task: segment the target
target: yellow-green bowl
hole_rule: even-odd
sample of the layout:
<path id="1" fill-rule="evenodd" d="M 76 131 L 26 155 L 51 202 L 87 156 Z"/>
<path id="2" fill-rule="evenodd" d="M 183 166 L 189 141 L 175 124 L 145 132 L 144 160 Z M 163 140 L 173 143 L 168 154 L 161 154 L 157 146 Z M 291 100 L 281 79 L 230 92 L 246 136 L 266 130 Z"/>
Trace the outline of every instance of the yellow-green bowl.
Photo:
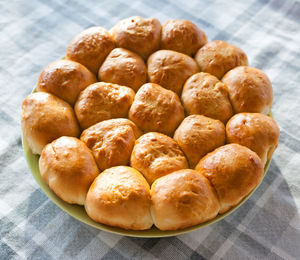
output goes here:
<path id="1" fill-rule="evenodd" d="M 253 193 L 259 185 L 246 197 L 236 206 L 230 210 L 223 214 L 219 215 L 215 218 L 209 221 L 194 226 L 179 230 L 173 231 L 161 231 L 154 227 L 148 230 L 140 231 L 127 230 L 119 228 L 113 227 L 98 223 L 94 221 L 87 215 L 85 210 L 83 206 L 76 205 L 67 203 L 60 199 L 48 186 L 40 175 L 38 162 L 39 156 L 32 153 L 27 144 L 23 135 L 22 137 L 23 147 L 26 159 L 32 174 L 35 179 L 41 188 L 50 199 L 59 207 L 73 217 L 82 222 L 98 229 L 117 234 L 122 235 L 136 237 L 152 238 L 157 237 L 164 237 L 173 236 L 185 233 L 199 229 L 210 225 L 214 223 L 219 221 L 233 212 L 245 202 Z M 265 166 L 264 177 L 269 167 L 270 159 Z"/>

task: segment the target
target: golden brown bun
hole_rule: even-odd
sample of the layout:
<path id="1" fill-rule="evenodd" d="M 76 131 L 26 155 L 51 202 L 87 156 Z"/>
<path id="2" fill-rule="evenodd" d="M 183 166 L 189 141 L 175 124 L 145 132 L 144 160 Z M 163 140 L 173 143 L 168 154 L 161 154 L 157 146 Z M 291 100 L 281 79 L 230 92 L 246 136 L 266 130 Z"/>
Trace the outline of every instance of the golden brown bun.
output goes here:
<path id="1" fill-rule="evenodd" d="M 209 152 L 213 151 L 216 148 L 225 144 L 226 137 L 225 132 L 225 126 L 221 121 L 212 119 L 201 115 L 190 115 L 184 119 L 180 125 L 175 132 L 174 139 L 179 145 L 182 150 L 188 158 L 190 167 L 194 168 L 201 158 Z"/>
<path id="2" fill-rule="evenodd" d="M 81 92 L 76 102 L 74 109 L 78 120 L 82 129 L 85 129 L 99 122 L 113 118 L 118 118 L 127 117 L 128 113 L 130 107 L 133 102 L 135 94 L 133 90 L 127 87 L 109 83 L 102 82 L 98 82 L 91 85 Z"/>
<path id="3" fill-rule="evenodd" d="M 83 31 L 74 37 L 68 46 L 66 53 L 66 58 L 70 60 L 77 61 L 85 66 L 95 74 L 97 74 L 100 67 L 106 57 L 111 51 L 115 46 L 113 41 L 108 32 L 104 28 L 100 27 L 92 27 Z"/>
<path id="4" fill-rule="evenodd" d="M 80 205 L 84 205 L 87 193 L 90 186 L 99 173 L 97 166 L 93 157 L 92 153 L 85 144 L 76 138 L 72 137 L 65 137 L 65 136 L 57 139 L 51 143 L 45 146 L 39 160 L 39 167 L 41 175 L 52 190 L 63 200 L 69 203 L 75 203 Z"/>
<path id="5" fill-rule="evenodd" d="M 53 95 L 45 92 L 36 92 L 26 97 L 22 104 L 21 122 L 23 135 L 27 142 L 29 147 L 34 154 L 41 154 L 42 150 L 45 145 L 62 136 L 73 136 L 77 137 L 80 133 L 79 128 L 73 109 L 69 104 Z"/>
<path id="6" fill-rule="evenodd" d="M 168 49 L 183 53 L 188 55 L 193 56 L 200 47 L 207 43 L 207 39 L 206 34 L 193 23 L 187 20 L 175 19 L 167 21 L 162 27 L 161 44 L 161 49 Z"/>
<path id="7" fill-rule="evenodd" d="M 265 114 L 269 114 L 271 111 L 273 100 L 273 92 L 272 85 L 269 79 L 265 73 L 258 69 L 245 66 L 240 66 L 230 71 L 224 76 L 222 80 L 227 86 L 230 99 L 235 113 L 246 112 L 256 112 Z"/>
<path id="8" fill-rule="evenodd" d="M 95 179 L 88 192 L 85 207 L 87 213 L 93 220 L 107 225 L 120 227 L 125 229 L 138 230 L 143 230 L 151 228 L 153 221 L 150 212 L 150 205 L 151 201 L 150 194 L 150 189 L 149 185 L 140 173 L 136 170 L 132 168 L 124 166 L 119 166 L 105 170 Z"/>
<path id="9" fill-rule="evenodd" d="M 248 60 L 246 55 L 241 49 L 226 42 L 219 40 L 209 42 L 199 49 L 195 56 L 195 58 L 199 66 L 200 71 L 207 72 L 221 79 L 226 72 L 238 66 L 248 66 Z"/>
<path id="10" fill-rule="evenodd" d="M 141 129 L 146 132 L 160 132 L 168 135 L 172 135 L 177 127 L 184 118 L 184 110 L 177 95 L 173 91 L 167 90 L 156 84 L 150 83 L 146 83 L 140 88 L 136 94 L 134 101 L 129 111 L 129 118 Z"/>
<path id="11" fill-rule="evenodd" d="M 90 127 L 84 131 L 82 133 L 80 138 L 92 151 L 99 169 L 104 170 L 113 166 L 124 165 L 128 165 L 131 153 L 134 146 L 135 140 L 141 135 L 141 131 L 138 129 L 134 123 L 127 119 L 120 118 L 118 119 L 112 119 L 104 121 Z"/>
<path id="12" fill-rule="evenodd" d="M 110 33 L 117 46 L 120 47 L 131 50 L 139 55 L 144 59 L 147 59 L 148 56 L 159 48 L 160 43 L 161 25 L 157 19 L 153 18 L 145 19 L 141 17 L 137 16 L 133 16 L 126 19 L 119 21 L 110 31 Z"/>
<path id="13" fill-rule="evenodd" d="M 135 143 L 135 145 L 131 155 L 130 162 L 131 166 L 141 172 L 144 176 L 150 185 L 158 178 L 177 170 L 188 168 L 188 163 L 183 153 L 180 149 L 179 145 L 170 137 L 160 133 L 155 132 L 151 132 L 141 136 Z"/>
<path id="14" fill-rule="evenodd" d="M 99 81 L 103 81 L 113 83 L 130 87 L 135 91 L 139 89 L 141 85 L 145 84 L 147 80 L 147 69 L 143 59 L 136 54 L 128 50 L 121 48 L 114 48 L 111 52 L 106 59 L 100 68 L 98 75 Z"/>
<path id="15" fill-rule="evenodd" d="M 186 111 L 189 115 L 194 114 L 201 114 L 222 121 L 224 124 L 233 114 L 232 107 L 229 98 L 228 92 L 226 86 L 220 81 L 215 77 L 207 73 L 201 72 L 190 77 L 186 82 L 183 89 L 181 98 Z"/>
<path id="16" fill-rule="evenodd" d="M 228 144 L 218 148 L 201 159 L 196 168 L 196 170 L 200 171 L 203 175 L 207 177 L 216 191 L 221 205 L 220 214 L 224 213 L 235 206 L 257 186 L 262 178 L 264 169 L 260 159 L 256 153 L 245 147 L 238 144 Z"/>
<path id="17" fill-rule="evenodd" d="M 199 71 L 197 64 L 194 59 L 184 54 L 177 52 L 169 50 L 159 50 L 151 55 L 147 61 L 148 69 L 148 75 L 150 82 L 158 84 L 167 89 L 171 90 L 180 95 L 184 82 L 192 75 Z"/>
<path id="18" fill-rule="evenodd" d="M 41 91 L 50 93 L 64 100 L 73 106 L 80 92 L 88 86 L 98 81 L 93 73 L 92 73 L 85 67 L 79 63 L 72 61 L 63 59 L 65 60 L 59 60 L 49 64 L 41 73 L 38 79 L 37 86 L 37 91 Z"/>
<path id="19" fill-rule="evenodd" d="M 245 146 L 256 152 L 261 159 L 263 167 L 271 157 L 273 153 L 277 147 L 280 135 L 280 130 L 275 120 L 268 116 L 258 113 L 240 113 L 232 117 L 228 122 L 226 126 L 227 141 L 230 143 L 237 143 L 241 145 Z"/>
<path id="20" fill-rule="evenodd" d="M 201 174 L 194 170 L 187 169 L 174 172 L 158 179 L 152 184 L 151 191 L 151 201 L 152 199 L 151 210 L 152 216 L 155 226 L 161 230 L 173 230 L 185 228 L 191 226 L 210 220 L 217 216 L 220 206 L 216 193 L 208 180 Z"/>

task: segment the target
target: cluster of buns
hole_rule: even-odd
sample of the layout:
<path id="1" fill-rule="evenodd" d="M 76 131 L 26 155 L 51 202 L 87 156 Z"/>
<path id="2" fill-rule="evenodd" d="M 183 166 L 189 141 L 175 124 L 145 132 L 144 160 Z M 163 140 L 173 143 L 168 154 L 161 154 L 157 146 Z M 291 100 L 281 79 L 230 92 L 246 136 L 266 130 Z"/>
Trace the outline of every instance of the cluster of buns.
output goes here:
<path id="1" fill-rule="evenodd" d="M 23 134 L 33 154 L 40 154 L 39 165 L 41 175 L 52 190 L 66 202 L 84 205 L 86 212 L 94 221 L 126 229 L 139 230 L 150 229 L 153 225 L 162 230 L 175 230 L 198 224 L 210 220 L 234 207 L 257 186 L 263 175 L 264 167 L 278 145 L 279 129 L 276 123 L 270 116 L 273 98 L 272 85 L 267 76 L 259 69 L 248 67 L 247 55 L 239 48 L 223 41 L 208 41 L 205 33 L 188 20 L 169 20 L 162 27 L 158 19 L 146 19 L 139 17 L 130 17 L 119 22 L 109 32 L 101 27 L 92 27 L 78 34 L 68 46 L 64 59 L 49 64 L 40 74 L 35 93 L 30 94 L 22 104 L 22 126 Z"/>

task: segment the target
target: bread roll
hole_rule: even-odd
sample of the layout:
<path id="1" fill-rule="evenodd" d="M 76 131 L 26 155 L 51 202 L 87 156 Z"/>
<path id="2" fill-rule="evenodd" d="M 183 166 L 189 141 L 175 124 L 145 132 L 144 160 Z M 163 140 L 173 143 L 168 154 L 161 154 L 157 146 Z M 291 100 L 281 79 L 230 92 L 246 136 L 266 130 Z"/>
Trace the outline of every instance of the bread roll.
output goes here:
<path id="1" fill-rule="evenodd" d="M 123 166 L 119 166 L 105 170 L 95 179 L 88 192 L 85 207 L 87 213 L 93 220 L 107 225 L 119 227 L 126 229 L 137 230 L 143 230 L 151 228 L 153 221 L 150 212 L 150 205 L 151 201 L 150 196 L 150 189 L 149 185 L 140 173 L 136 170 L 132 168 Z"/>
<path id="2" fill-rule="evenodd" d="M 72 106 L 73 106 L 80 92 L 84 89 L 91 84 L 95 83 L 97 80 L 94 74 L 92 73 L 85 67 L 79 63 L 72 61 L 63 59 L 50 63 L 41 73 L 38 79 L 37 86 L 37 91 L 42 91 L 51 93 L 67 102 Z"/>
<path id="3" fill-rule="evenodd" d="M 127 87 L 109 83 L 102 82 L 98 82 L 91 85 L 81 92 L 76 102 L 75 107 L 75 112 L 78 120 L 82 129 L 85 129 L 99 122 L 113 118 L 118 118 L 127 117 L 128 113 L 130 107 L 133 102 L 135 94 L 133 90 Z"/>
<path id="4" fill-rule="evenodd" d="M 143 59 L 136 54 L 128 50 L 121 48 L 114 48 L 108 56 L 100 68 L 98 75 L 99 80 L 102 81 L 113 83 L 130 87 L 135 91 L 139 89 L 141 85 L 145 84 L 147 80 L 147 69 Z"/>
<path id="5" fill-rule="evenodd" d="M 263 165 L 265 166 L 266 162 L 270 159 L 278 144 L 280 133 L 279 128 L 275 120 L 268 116 L 264 115 L 260 113 L 241 113 L 233 116 L 228 122 L 226 126 L 227 141 L 230 143 L 236 143 L 240 144 L 249 148 L 253 151 L 257 153 L 261 160 Z"/>
<path id="6" fill-rule="evenodd" d="M 130 50 L 140 55 L 143 59 L 147 59 L 148 56 L 159 48 L 160 43 L 161 25 L 159 21 L 154 18 L 145 19 L 141 17 L 137 16 L 133 16 L 126 19 L 119 21 L 110 31 L 110 33 L 117 46 Z"/>
<path id="7" fill-rule="evenodd" d="M 115 45 L 112 39 L 109 34 L 104 28 L 100 27 L 92 27 L 83 31 L 74 37 L 68 46 L 66 53 L 66 58 L 80 63 L 85 66 L 95 74 L 97 74 L 100 67 L 106 57 L 111 51 Z"/>
<path id="8" fill-rule="evenodd" d="M 177 127 L 184 118 L 184 111 L 182 106 L 178 97 L 173 91 L 167 90 L 156 84 L 150 83 L 145 83 L 139 90 L 136 94 L 134 101 L 129 111 L 129 119 L 133 121 L 140 129 L 146 132 L 160 132 L 168 135 L 172 135 Z"/>
<path id="9" fill-rule="evenodd" d="M 225 126 L 221 121 L 212 119 L 201 115 L 190 115 L 184 119 L 180 125 L 175 132 L 174 139 L 179 145 L 182 150 L 188 158 L 190 167 L 194 168 L 201 158 L 209 152 L 213 151 L 216 148 L 225 144 L 226 137 L 225 132 Z"/>
<path id="10" fill-rule="evenodd" d="M 220 206 L 216 193 L 207 178 L 195 170 L 186 169 L 174 172 L 158 179 L 154 182 L 151 188 L 151 198 L 152 202 L 151 207 L 151 212 L 155 226 L 161 230 L 173 230 L 185 228 L 191 226 L 210 220 L 217 216 Z"/>
<path id="11" fill-rule="evenodd" d="M 206 34 L 193 23 L 187 20 L 175 19 L 167 21 L 162 27 L 161 44 L 161 49 L 168 49 L 183 53 L 188 55 L 193 56 L 200 47 L 207 43 L 207 39 Z"/>
<path id="12" fill-rule="evenodd" d="M 76 138 L 63 136 L 57 139 L 44 147 L 39 160 L 39 167 L 41 175 L 48 185 L 56 194 L 59 197 L 63 200 L 69 203 L 74 204 L 84 205 L 87 193 L 90 186 L 93 181 L 97 176 L 99 174 L 97 166 L 93 157 L 92 153 L 85 144 Z"/>
<path id="13" fill-rule="evenodd" d="M 201 114 L 222 121 L 224 124 L 233 114 L 232 107 L 229 98 L 228 92 L 226 86 L 220 81 L 215 77 L 207 73 L 201 72 L 196 74 L 195 74 L 188 79 L 184 85 L 181 98 L 186 111 L 188 115 L 195 114 Z"/>
<path id="14" fill-rule="evenodd" d="M 246 147 L 236 144 L 229 144 L 220 147 L 203 157 L 197 165 L 196 170 L 200 171 L 203 175 L 207 177 L 216 191 L 221 205 L 220 212 L 222 214 L 235 206 L 257 186 L 262 178 L 264 169 L 260 159 L 257 154 Z"/>
<path id="15" fill-rule="evenodd" d="M 245 66 L 240 66 L 230 71 L 226 74 L 222 80 L 227 86 L 229 94 L 230 99 L 235 113 L 246 112 L 256 112 L 265 114 L 269 114 L 271 111 L 273 100 L 273 92 L 272 85 L 269 79 L 265 73 L 258 69 Z"/>
<path id="16" fill-rule="evenodd" d="M 215 76 L 220 79 L 222 78 L 225 73 L 234 68 L 238 66 L 248 66 L 248 60 L 246 55 L 241 49 L 226 42 L 219 40 L 215 41 L 209 42 L 199 49 L 195 56 L 195 59 L 197 62 L 201 71 L 209 73 Z"/>
<path id="17" fill-rule="evenodd" d="M 26 97 L 22 104 L 21 124 L 23 134 L 33 154 L 41 154 L 42 150 L 45 145 L 62 136 L 73 136 L 77 137 L 80 133 L 73 109 L 69 104 L 53 95 L 45 92 L 37 92 Z"/>
<path id="18" fill-rule="evenodd" d="M 134 123 L 127 119 L 120 118 L 118 119 L 114 119 L 103 121 L 90 127 L 84 131 L 82 133 L 80 138 L 92 151 L 99 169 L 104 170 L 113 166 L 124 165 L 128 165 L 131 153 L 134 146 L 135 140 L 141 135 L 141 131 L 138 129 Z"/>
<path id="19" fill-rule="evenodd" d="M 151 55 L 147 61 L 148 69 L 148 75 L 150 82 L 158 84 L 167 89 L 171 90 L 180 95 L 184 82 L 192 75 L 199 71 L 198 67 L 195 61 L 190 57 L 184 54 L 177 52 L 169 50 L 159 50 Z"/>
<path id="20" fill-rule="evenodd" d="M 150 132 L 141 136 L 135 143 L 135 145 L 131 155 L 130 163 L 132 167 L 136 169 L 142 173 L 150 185 L 158 178 L 177 170 L 188 168 L 188 163 L 185 157 L 178 144 L 170 137 L 163 134 L 154 132 Z"/>

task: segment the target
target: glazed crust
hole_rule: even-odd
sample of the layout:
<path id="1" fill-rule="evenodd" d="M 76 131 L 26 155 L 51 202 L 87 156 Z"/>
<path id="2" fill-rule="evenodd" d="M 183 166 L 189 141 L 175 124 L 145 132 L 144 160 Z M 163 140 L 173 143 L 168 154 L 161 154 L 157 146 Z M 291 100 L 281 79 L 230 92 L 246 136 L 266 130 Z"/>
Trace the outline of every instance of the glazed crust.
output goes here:
<path id="1" fill-rule="evenodd" d="M 240 66 L 230 71 L 226 74 L 222 80 L 227 86 L 230 99 L 235 113 L 248 112 L 258 113 L 269 114 L 271 111 L 273 100 L 273 92 L 272 85 L 269 79 L 265 73 L 258 69 L 245 66 Z"/>
<path id="2" fill-rule="evenodd" d="M 175 132 L 174 136 L 174 140 L 178 143 L 180 147 L 185 154 L 189 161 L 190 168 L 194 168 L 201 158 L 208 153 L 212 151 L 218 147 L 224 145 L 226 140 L 225 130 L 225 126 L 221 121 L 212 119 L 201 115 L 190 115 L 184 119 L 180 125 Z"/>
<path id="3" fill-rule="evenodd" d="M 145 19 L 141 17 L 137 16 L 133 16 L 126 19 L 119 21 L 110 31 L 110 33 L 117 46 L 123 48 L 130 50 L 140 55 L 143 59 L 147 59 L 148 56 L 159 48 L 160 43 L 161 25 L 157 19 L 153 18 Z"/>
<path id="4" fill-rule="evenodd" d="M 224 213 L 235 206 L 257 186 L 262 178 L 264 169 L 260 159 L 257 154 L 246 147 L 236 144 L 228 144 L 218 148 L 201 159 L 195 168 L 201 173 L 206 176 L 216 191 L 221 205 L 220 214 Z"/>
<path id="5" fill-rule="evenodd" d="M 42 150 L 45 145 L 62 136 L 73 136 L 77 137 L 80 133 L 79 128 L 73 109 L 68 103 L 51 94 L 44 92 L 36 92 L 26 97 L 22 104 L 21 122 L 23 135 L 27 142 L 29 147 L 34 154 L 41 154 Z"/>
<path id="6" fill-rule="evenodd" d="M 180 229 L 201 223 L 210 220 L 217 216 L 220 206 L 216 193 L 207 178 L 195 170 L 187 169 L 177 171 L 156 180 L 151 187 L 151 201 L 152 199 L 151 210 L 152 216 L 155 226 L 162 230 L 173 230 Z"/>
<path id="7" fill-rule="evenodd" d="M 172 135 L 177 127 L 184 118 L 184 111 L 182 106 L 178 97 L 173 91 L 167 90 L 156 84 L 150 83 L 145 83 L 139 90 L 136 94 L 134 101 L 129 111 L 129 119 L 133 121 L 139 128 L 145 132 L 160 132 L 168 135 Z"/>
<path id="8" fill-rule="evenodd" d="M 220 79 L 226 74 L 225 73 L 234 68 L 238 66 L 248 66 L 248 60 L 246 55 L 241 49 L 226 42 L 219 40 L 215 41 L 209 42 L 199 49 L 195 56 L 195 59 L 197 62 L 201 71 L 209 73 L 215 76 Z"/>
<path id="9" fill-rule="evenodd" d="M 245 146 L 256 152 L 261 159 L 263 165 L 265 166 L 266 162 L 270 159 L 273 153 L 277 147 L 280 135 L 280 130 L 275 120 L 270 117 L 260 113 L 240 113 L 232 117 L 228 122 L 226 126 L 227 142 L 230 143 L 237 143 L 241 145 Z"/>
<path id="10" fill-rule="evenodd" d="M 135 91 L 139 89 L 141 85 L 145 84 L 147 80 L 147 69 L 143 59 L 138 55 L 128 50 L 121 48 L 114 48 L 111 52 L 106 59 L 99 70 L 98 75 L 99 81 L 103 81 L 117 84 L 127 86 L 131 88 Z"/>
<path id="11" fill-rule="evenodd" d="M 167 89 L 171 90 L 179 95 L 181 94 L 182 88 L 185 81 L 192 75 L 199 71 L 197 64 L 194 59 L 184 54 L 170 50 L 159 50 L 151 55 L 147 61 L 148 69 L 148 76 L 150 82 L 158 84 Z"/>
<path id="12" fill-rule="evenodd" d="M 135 145 L 131 155 L 130 163 L 132 167 L 136 169 L 142 173 L 150 185 L 158 178 L 177 170 L 188 168 L 188 164 L 187 160 L 184 155 L 179 146 L 172 138 L 163 134 L 154 132 L 150 132 L 141 136 L 135 143 Z"/>
<path id="13" fill-rule="evenodd" d="M 41 91 L 50 93 L 62 99 L 67 102 L 72 106 L 73 106 L 80 92 L 88 86 L 96 82 L 97 80 L 94 74 L 92 73 L 85 67 L 79 63 L 73 61 L 62 59 L 49 64 L 41 73 L 38 79 L 37 86 L 37 91 Z"/>
<path id="14" fill-rule="evenodd" d="M 151 228 L 153 221 L 150 212 L 150 205 L 151 201 L 150 196 L 150 189 L 149 185 L 140 173 L 133 168 L 122 166 L 117 166 L 103 171 L 95 180 L 91 186 L 87 195 L 85 207 L 87 213 L 93 220 L 107 225 L 119 227 L 126 229 L 137 230 L 143 230 Z"/>
<path id="15" fill-rule="evenodd" d="M 222 121 L 224 124 L 233 114 L 233 112 L 228 93 L 226 85 L 225 85 L 215 77 L 207 73 L 202 72 L 195 74 L 188 79 L 184 85 L 181 98 L 186 111 L 188 115 L 195 114 L 201 114 Z"/>
<path id="16" fill-rule="evenodd" d="M 99 173 L 97 166 L 93 157 L 92 153 L 85 144 L 76 138 L 63 136 L 57 139 L 44 147 L 39 160 L 39 167 L 41 175 L 52 190 L 56 193 L 58 197 L 71 204 L 75 203 L 80 205 L 84 205 L 87 193 L 90 186 Z"/>
<path id="17" fill-rule="evenodd" d="M 162 26 L 161 45 L 161 49 L 167 49 L 172 50 L 183 53 L 192 57 L 200 47 L 207 43 L 207 38 L 206 34 L 193 23 L 187 20 L 174 19 L 168 21 Z"/>
<path id="18" fill-rule="evenodd" d="M 104 121 L 94 125 L 83 131 L 80 138 L 92 151 L 99 169 L 104 170 L 111 167 L 121 165 L 128 165 L 131 153 L 134 146 L 135 140 L 141 135 L 141 131 L 138 129 L 134 123 L 127 119 L 120 118 L 118 119 L 112 119 Z"/>
<path id="19" fill-rule="evenodd" d="M 66 58 L 80 63 L 87 67 L 91 71 L 95 74 L 97 74 L 100 67 L 107 55 L 111 52 L 115 45 L 112 39 L 109 34 L 104 28 L 100 27 L 92 27 L 83 31 L 74 37 L 68 46 L 66 53 Z"/>
<path id="20" fill-rule="evenodd" d="M 98 82 L 91 85 L 81 92 L 75 105 L 74 109 L 78 120 L 82 129 L 85 129 L 101 121 L 110 119 L 114 118 L 118 118 L 127 117 L 128 113 L 130 107 L 133 102 L 135 94 L 133 90 L 127 87 L 109 83 L 102 82 Z"/>

